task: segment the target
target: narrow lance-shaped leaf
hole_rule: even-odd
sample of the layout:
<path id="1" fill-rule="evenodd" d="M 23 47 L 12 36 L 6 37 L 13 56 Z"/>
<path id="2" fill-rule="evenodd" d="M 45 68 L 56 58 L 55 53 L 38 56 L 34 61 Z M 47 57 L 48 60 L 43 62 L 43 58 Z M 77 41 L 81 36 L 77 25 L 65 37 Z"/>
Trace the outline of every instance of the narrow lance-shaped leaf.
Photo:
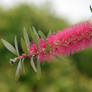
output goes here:
<path id="1" fill-rule="evenodd" d="M 24 38 L 26 45 L 26 46 L 29 50 L 30 41 L 26 30 L 24 27 L 23 36 L 24 34 Z"/>
<path id="2" fill-rule="evenodd" d="M 25 70 L 24 59 L 22 61 L 22 68 L 23 74 L 25 74 Z"/>
<path id="3" fill-rule="evenodd" d="M 21 38 L 21 44 L 22 50 L 23 50 L 26 55 L 28 52 L 26 45 L 26 44 L 23 38 Z"/>
<path id="4" fill-rule="evenodd" d="M 16 80 L 18 80 L 21 74 L 22 70 L 22 63 L 21 59 L 18 63 L 18 65 L 16 71 L 16 75 L 15 78 L 16 76 Z"/>
<path id="5" fill-rule="evenodd" d="M 92 13 L 92 8 L 90 4 L 90 9 Z"/>
<path id="6" fill-rule="evenodd" d="M 40 80 L 41 76 L 41 70 L 39 58 L 38 56 L 37 63 L 37 79 Z"/>
<path id="7" fill-rule="evenodd" d="M 47 42 L 46 48 L 46 52 L 49 52 L 50 51 L 50 47 L 48 43 Z"/>
<path id="8" fill-rule="evenodd" d="M 47 42 L 46 40 L 46 45 L 47 43 L 46 48 L 46 52 L 50 51 L 50 47 L 48 43 Z M 49 35 L 53 34 L 52 33 L 52 30 L 49 30 L 48 36 Z"/>
<path id="9" fill-rule="evenodd" d="M 21 60 L 20 58 L 20 62 L 19 60 L 18 65 L 16 71 L 16 77 L 15 75 L 16 79 L 17 81 L 22 73 L 23 69 L 23 63 L 24 59 Z"/>
<path id="10" fill-rule="evenodd" d="M 33 30 L 33 31 L 39 41 L 39 36 L 34 26 L 33 28 L 32 26 Z"/>
<path id="11" fill-rule="evenodd" d="M 33 56 L 32 58 L 31 56 L 30 63 L 34 71 L 37 72 L 37 69 L 33 60 Z"/>
<path id="12" fill-rule="evenodd" d="M 49 30 L 48 36 L 49 35 L 51 35 L 52 34 L 52 30 Z"/>
<path id="13" fill-rule="evenodd" d="M 10 43 L 3 39 L 1 39 L 2 42 L 5 47 L 11 52 L 16 55 L 17 55 L 17 53 L 15 49 Z"/>
<path id="14" fill-rule="evenodd" d="M 17 37 L 15 35 L 15 46 L 18 57 L 19 56 L 19 52 L 18 47 Z"/>
<path id="15" fill-rule="evenodd" d="M 38 34 L 36 31 L 36 30 L 33 26 L 31 30 L 30 30 L 32 38 L 36 45 L 38 46 L 39 35 Z"/>
<path id="16" fill-rule="evenodd" d="M 38 31 L 39 34 L 41 38 L 44 38 L 42 39 L 46 40 L 46 36 L 45 35 L 42 31 Z"/>

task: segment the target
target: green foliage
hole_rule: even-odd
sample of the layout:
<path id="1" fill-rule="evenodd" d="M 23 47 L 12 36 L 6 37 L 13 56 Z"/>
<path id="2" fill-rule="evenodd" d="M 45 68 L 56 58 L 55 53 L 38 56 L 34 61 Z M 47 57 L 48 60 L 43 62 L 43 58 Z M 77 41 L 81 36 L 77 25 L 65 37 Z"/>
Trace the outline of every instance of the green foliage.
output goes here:
<path id="1" fill-rule="evenodd" d="M 17 53 L 14 47 L 8 42 L 3 39 L 1 39 L 2 42 L 5 47 L 11 52 L 16 55 L 17 55 Z"/>
<path id="2" fill-rule="evenodd" d="M 37 80 L 40 80 L 41 76 L 41 68 L 39 58 L 38 56 L 37 63 Z"/>
<path id="3" fill-rule="evenodd" d="M 30 29 L 32 39 L 35 43 L 38 47 L 39 36 L 35 28 L 33 26 L 31 30 Z"/>
<path id="4" fill-rule="evenodd" d="M 41 38 L 44 38 L 42 39 L 46 40 L 46 36 L 45 35 L 42 31 L 38 31 L 39 34 Z"/>
<path id="5" fill-rule="evenodd" d="M 48 35 L 52 34 L 52 30 L 49 30 Z"/>
<path id="6" fill-rule="evenodd" d="M 90 47 L 88 48 L 73 55 L 72 56 L 73 59 L 79 71 L 84 74 L 90 77 L 92 77 L 92 71 L 91 73 L 92 67 L 92 65 L 91 67 L 92 63 L 91 61 L 92 59 L 92 48 Z"/>
<path id="7" fill-rule="evenodd" d="M 18 63 L 18 65 L 16 71 L 16 76 L 15 74 L 16 80 L 18 80 L 23 72 L 23 65 L 24 59 L 21 60 L 21 58 Z"/>
<path id="8" fill-rule="evenodd" d="M 49 44 L 47 42 L 46 48 L 46 52 L 49 52 L 50 48 Z"/>
<path id="9" fill-rule="evenodd" d="M 26 49 L 27 47 L 29 51 L 30 42 L 26 29 L 24 28 L 23 34 L 26 45 Z"/>
<path id="10" fill-rule="evenodd" d="M 90 10 L 92 13 L 92 8 L 90 4 Z"/>
<path id="11" fill-rule="evenodd" d="M 26 45 L 26 44 L 23 38 L 21 38 L 21 46 L 24 53 L 27 54 L 28 52 Z"/>
<path id="12" fill-rule="evenodd" d="M 30 62 L 31 65 L 34 71 L 37 72 L 37 69 L 34 62 L 33 57 L 31 57 Z"/>
<path id="13" fill-rule="evenodd" d="M 17 56 L 19 56 L 19 54 L 18 45 L 16 35 L 15 37 L 15 49 L 16 47 Z"/>

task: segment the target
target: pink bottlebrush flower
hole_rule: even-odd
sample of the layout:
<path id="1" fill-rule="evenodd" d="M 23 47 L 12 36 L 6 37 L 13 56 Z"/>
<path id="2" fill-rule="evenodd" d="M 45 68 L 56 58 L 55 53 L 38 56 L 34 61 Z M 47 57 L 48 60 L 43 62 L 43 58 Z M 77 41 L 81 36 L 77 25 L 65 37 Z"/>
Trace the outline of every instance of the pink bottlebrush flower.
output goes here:
<path id="1" fill-rule="evenodd" d="M 48 61 L 56 55 L 56 56 L 59 55 L 69 55 L 74 53 L 78 51 L 87 48 L 85 47 L 89 47 L 92 46 L 92 30 L 91 23 L 89 22 L 83 22 L 85 23 L 81 23 L 71 27 L 67 28 L 56 33 L 48 36 L 46 40 L 46 42 L 44 39 L 40 39 L 39 42 L 39 48 L 37 49 L 36 45 L 32 42 L 30 46 L 30 51 L 29 49 L 30 56 L 35 56 L 36 54 L 36 57 L 39 56 L 41 62 L 45 60 Z M 46 52 L 47 43 L 48 43 L 50 47 L 49 52 Z"/>
<path id="2" fill-rule="evenodd" d="M 55 35 L 56 34 L 52 34 L 48 36 L 47 39 L 46 39 L 49 45 L 52 46 L 56 40 Z"/>
<path id="3" fill-rule="evenodd" d="M 39 54 L 40 59 L 39 57 L 40 61 L 40 62 L 45 61 L 50 61 L 52 56 L 50 52 L 46 53 L 42 53 L 44 52 L 40 53 Z"/>
<path id="4" fill-rule="evenodd" d="M 50 45 L 51 47 L 52 45 L 51 49 L 55 52 L 56 56 L 57 54 L 64 55 L 62 54 L 67 55 L 68 55 L 78 51 L 86 48 L 87 47 L 92 45 L 92 30 L 91 23 L 89 22 L 83 22 L 85 23 L 78 24 L 72 27 L 67 28 L 58 32 L 58 33 L 55 34 L 57 35 L 52 35 L 47 38 L 47 40 Z M 52 38 L 54 39 L 49 39 Z"/>
<path id="5" fill-rule="evenodd" d="M 30 43 L 30 47 L 29 52 L 31 58 L 32 54 L 33 56 L 37 54 L 38 50 L 35 43 L 33 42 Z"/>
<path id="6" fill-rule="evenodd" d="M 43 61 L 49 61 L 51 57 L 51 53 L 50 52 L 46 53 L 46 43 L 44 39 L 40 39 L 39 42 L 39 55 L 41 63 Z"/>
<path id="7" fill-rule="evenodd" d="M 39 42 L 39 46 L 40 52 L 44 52 L 46 48 L 46 41 L 45 43 L 44 39 L 40 39 Z"/>

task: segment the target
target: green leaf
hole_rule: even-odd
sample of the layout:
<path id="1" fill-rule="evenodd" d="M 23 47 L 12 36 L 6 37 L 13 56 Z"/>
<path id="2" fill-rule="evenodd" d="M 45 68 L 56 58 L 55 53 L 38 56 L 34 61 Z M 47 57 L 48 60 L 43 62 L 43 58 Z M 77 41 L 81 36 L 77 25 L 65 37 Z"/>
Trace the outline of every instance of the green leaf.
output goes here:
<path id="1" fill-rule="evenodd" d="M 38 56 L 37 65 L 37 79 L 40 80 L 41 76 L 41 70 L 39 58 Z"/>
<path id="2" fill-rule="evenodd" d="M 36 27 L 32 27 L 34 33 L 38 40 L 39 40 L 39 36 L 35 28 Z"/>
<path id="3" fill-rule="evenodd" d="M 15 35 L 15 46 L 18 57 L 19 56 L 19 52 L 18 47 L 17 37 Z"/>
<path id="4" fill-rule="evenodd" d="M 90 4 L 90 9 L 92 13 L 92 8 Z"/>
<path id="5" fill-rule="evenodd" d="M 29 53 L 28 52 L 26 45 L 26 44 L 23 38 L 21 38 L 21 46 L 25 54 Z"/>
<path id="6" fill-rule="evenodd" d="M 52 34 L 52 30 L 49 30 L 48 36 L 49 35 L 51 35 Z"/>
<path id="7" fill-rule="evenodd" d="M 16 76 L 15 77 L 17 81 L 20 77 L 23 71 L 23 63 L 24 59 L 21 60 L 20 58 L 20 62 L 19 60 L 18 65 L 16 71 Z"/>
<path id="8" fill-rule="evenodd" d="M 20 77 L 22 70 L 22 61 L 20 60 L 18 64 L 16 72 L 16 77 L 15 75 L 17 81 Z"/>
<path id="9" fill-rule="evenodd" d="M 30 63 L 34 71 L 37 72 L 37 69 L 33 60 L 33 56 L 32 58 L 31 56 Z"/>
<path id="10" fill-rule="evenodd" d="M 33 26 L 31 30 L 30 33 L 31 31 L 31 36 L 36 45 L 38 46 L 39 37 L 38 33 L 37 33 L 35 28 Z"/>
<path id="11" fill-rule="evenodd" d="M 44 38 L 42 39 L 46 40 L 46 36 L 45 35 L 42 31 L 38 31 L 39 34 L 41 38 Z"/>
<path id="12" fill-rule="evenodd" d="M 29 50 L 30 42 L 26 29 L 24 28 L 23 34 L 26 45 L 26 46 Z"/>
<path id="13" fill-rule="evenodd" d="M 47 42 L 46 48 L 46 52 L 49 52 L 50 51 L 50 47 L 48 43 Z"/>
<path id="14" fill-rule="evenodd" d="M 1 39 L 2 42 L 5 47 L 11 52 L 16 55 L 17 55 L 17 53 L 15 49 L 10 43 L 3 39 Z"/>
<path id="15" fill-rule="evenodd" d="M 25 69 L 24 60 L 22 60 L 22 69 L 24 75 L 25 73 Z"/>

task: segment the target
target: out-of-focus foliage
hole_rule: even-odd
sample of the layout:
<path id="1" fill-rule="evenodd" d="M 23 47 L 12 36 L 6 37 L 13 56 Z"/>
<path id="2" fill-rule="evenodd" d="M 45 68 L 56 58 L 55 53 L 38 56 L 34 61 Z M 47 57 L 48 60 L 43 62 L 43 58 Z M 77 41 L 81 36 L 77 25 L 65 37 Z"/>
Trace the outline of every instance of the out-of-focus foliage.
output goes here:
<path id="1" fill-rule="evenodd" d="M 92 58 L 92 49 L 90 48 L 87 49 L 83 51 L 81 51 L 71 56 L 71 60 L 70 58 L 66 58 L 66 62 L 61 59 L 52 60 L 51 62 L 45 62 L 41 64 L 42 69 L 41 80 L 37 80 L 36 76 L 37 76 L 35 72 L 33 72 L 32 68 L 31 68 L 27 59 L 25 60 L 24 65 L 28 67 L 24 70 L 26 70 L 25 75 L 21 76 L 18 82 L 16 82 L 14 78 L 15 74 L 16 66 L 18 64 L 11 65 L 9 64 L 9 60 L 11 56 L 13 58 L 14 56 L 5 49 L 1 43 L 1 40 L 0 43 L 0 92 L 92 92 L 92 79 L 87 77 L 86 75 L 92 76 L 92 71 L 91 73 L 92 66 L 91 62 Z M 64 19 L 59 18 L 49 11 L 45 10 L 42 8 L 38 8 L 31 5 L 32 6 L 26 5 L 20 5 L 20 6 L 7 10 L 0 8 L 0 39 L 3 38 L 13 44 L 14 37 L 16 34 L 19 38 L 18 37 L 19 44 L 21 43 L 20 38 L 22 35 L 23 28 L 26 27 L 31 41 L 31 39 L 32 39 L 30 31 L 29 32 L 30 27 L 34 26 L 38 31 L 40 30 L 44 32 L 46 36 L 48 34 L 49 30 L 52 30 L 54 33 L 56 30 L 60 30 L 63 29 L 68 26 L 68 22 Z M 20 51 L 22 50 L 20 49 L 21 45 L 19 47 Z M 86 73 L 87 74 L 85 75 L 82 73 Z M 81 72 L 78 71 L 80 70 Z"/>
<path id="2" fill-rule="evenodd" d="M 4 70 L 2 67 L 2 70 L 3 72 L 0 71 L 0 91 L 3 92 L 91 92 L 92 90 L 92 80 L 87 78 L 88 77 L 82 77 L 84 76 L 80 74 L 77 70 L 74 63 L 70 61 L 69 60 L 69 59 L 65 61 L 59 60 L 55 60 L 51 62 L 47 63 L 46 62 L 41 65 L 42 69 L 42 73 L 41 80 L 36 80 L 36 76 L 35 72 L 34 72 L 31 70 L 27 71 L 25 75 L 20 78 L 19 82 L 16 82 L 13 77 L 14 72 L 13 68 L 16 68 L 12 66 L 13 67 L 7 66 Z M 7 73 L 4 73 L 5 72 Z"/>
<path id="3" fill-rule="evenodd" d="M 73 55 L 72 56 L 74 60 L 76 65 L 81 73 L 82 73 L 92 78 L 92 70 L 91 72 L 92 68 L 92 47 L 90 47 L 88 48 Z"/>

